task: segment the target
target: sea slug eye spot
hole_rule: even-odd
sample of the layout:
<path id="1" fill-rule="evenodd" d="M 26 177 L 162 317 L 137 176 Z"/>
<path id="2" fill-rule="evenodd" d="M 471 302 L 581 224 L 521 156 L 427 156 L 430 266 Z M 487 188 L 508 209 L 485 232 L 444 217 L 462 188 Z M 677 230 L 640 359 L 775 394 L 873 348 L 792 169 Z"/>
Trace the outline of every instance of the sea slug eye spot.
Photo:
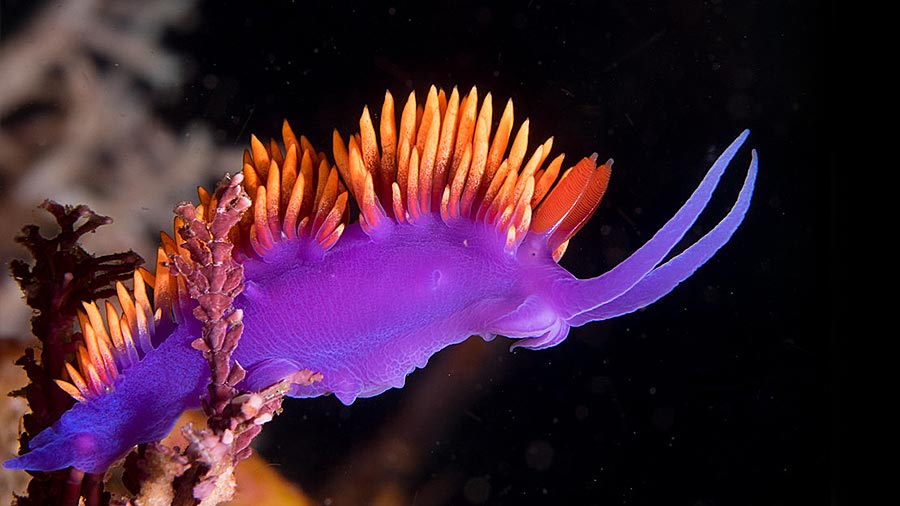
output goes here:
<path id="1" fill-rule="evenodd" d="M 521 244 L 516 253 L 517 257 L 520 262 L 525 262 L 529 264 L 540 263 L 544 262 L 544 260 L 548 260 L 552 257 L 552 253 L 548 248 L 546 237 L 538 234 L 529 234 Z"/>

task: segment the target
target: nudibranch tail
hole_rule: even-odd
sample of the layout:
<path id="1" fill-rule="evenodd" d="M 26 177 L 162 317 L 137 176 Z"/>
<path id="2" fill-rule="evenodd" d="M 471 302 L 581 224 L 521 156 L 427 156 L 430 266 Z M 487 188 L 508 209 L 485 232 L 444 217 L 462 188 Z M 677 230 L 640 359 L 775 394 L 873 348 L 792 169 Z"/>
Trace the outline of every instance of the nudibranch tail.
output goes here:
<path id="1" fill-rule="evenodd" d="M 417 105 L 415 93 L 411 92 L 401 114 L 398 128 L 393 97 L 386 93 L 377 136 L 368 107 L 364 109 L 359 122 L 360 132 L 349 137 L 346 143 L 336 130 L 333 136 L 335 161 L 342 176 L 360 208 L 359 224 L 370 236 L 378 237 L 397 223 L 413 223 L 438 217 L 448 224 L 456 220 L 464 219 L 494 227 L 508 250 L 514 251 L 529 233 L 544 234 L 557 260 L 563 253 L 568 240 L 596 209 L 608 181 L 611 161 L 597 168 L 596 157 L 584 159 L 566 173 L 554 188 L 565 155 L 559 155 L 544 167 L 553 143 L 552 137 L 539 145 L 527 159 L 529 120 L 524 120 L 513 138 L 513 104 L 508 100 L 492 138 L 492 96 L 487 94 L 480 106 L 476 87 L 463 97 L 455 87 L 449 96 L 431 86 L 423 107 Z"/>
<path id="2" fill-rule="evenodd" d="M 192 335 L 198 332 L 198 325 L 188 318 L 175 326 L 176 314 L 189 315 L 189 300 L 181 300 L 184 293 L 165 265 L 170 245 L 163 244 L 160 248 L 157 276 L 141 268 L 134 273 L 134 285 L 132 293 L 121 283 L 117 284 L 118 308 L 108 300 L 104 302 L 105 316 L 97 302 L 85 302 L 78 315 L 83 341 L 76 345 L 74 364 L 67 362 L 55 384 L 78 401 L 52 426 L 41 432 L 28 442 L 28 452 L 3 463 L 5 468 L 51 471 L 71 466 L 86 472 L 101 473 L 136 444 L 158 440 L 166 434 L 182 411 L 197 406 L 209 374 L 201 354 L 191 348 Z M 152 286 L 155 302 L 151 304 L 148 291 Z M 178 255 L 177 247 L 170 252 Z"/>
<path id="3" fill-rule="evenodd" d="M 701 239 L 674 258 L 659 266 L 665 258 L 680 241 L 706 207 L 725 170 L 749 135 L 749 131 L 743 131 L 717 159 L 698 187 L 673 217 L 646 243 L 633 254 L 614 268 L 600 276 L 586 280 L 571 280 L 564 282 L 559 295 L 572 326 L 614 317 L 645 307 L 667 293 L 701 266 L 722 246 L 728 241 L 741 222 L 748 208 L 754 187 L 758 163 L 756 151 L 752 150 L 752 159 L 738 199 L 725 218 Z"/>

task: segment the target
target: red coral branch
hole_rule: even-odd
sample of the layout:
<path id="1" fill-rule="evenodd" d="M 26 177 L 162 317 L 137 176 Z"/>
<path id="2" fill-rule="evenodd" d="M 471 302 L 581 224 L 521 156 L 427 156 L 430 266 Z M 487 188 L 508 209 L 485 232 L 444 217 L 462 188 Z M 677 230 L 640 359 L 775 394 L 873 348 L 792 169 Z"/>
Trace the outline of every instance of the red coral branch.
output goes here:
<path id="1" fill-rule="evenodd" d="M 66 354 L 80 337 L 74 333 L 73 325 L 81 302 L 110 296 L 115 293 L 115 282 L 130 278 L 135 269 L 144 262 L 136 253 L 131 252 L 95 257 L 84 250 L 78 242 L 82 236 L 112 222 L 110 218 L 96 214 L 86 206 L 64 206 L 49 200 L 40 206 L 53 215 L 60 228 L 59 233 L 44 239 L 36 225 L 25 226 L 16 241 L 29 249 L 34 263 L 17 260 L 11 262 L 10 270 L 26 297 L 26 303 L 36 311 L 32 321 L 32 331 L 42 344 L 39 360 L 33 348 L 28 348 L 16 363 L 24 368 L 29 380 L 29 385 L 11 394 L 25 397 L 31 409 L 24 419 L 24 431 L 20 438 L 21 451 L 25 452 L 32 437 L 55 422 L 72 404 L 72 399 L 54 384 L 53 379 L 62 377 Z M 66 497 L 73 496 L 69 503 L 76 504 L 82 492 L 83 473 L 74 475 L 65 470 L 53 473 L 34 473 L 26 496 L 17 498 L 18 506 L 46 504 L 59 500 L 59 504 L 67 504 Z M 100 505 L 103 497 L 101 483 L 92 484 L 86 490 L 86 505 Z"/>
<path id="2" fill-rule="evenodd" d="M 174 209 L 185 223 L 178 232 L 184 242 L 182 246 L 190 252 L 192 264 L 176 254 L 171 258 L 175 272 L 185 278 L 191 295 L 198 303 L 193 315 L 203 324 L 202 336 L 193 343 L 194 347 L 203 353 L 210 367 L 211 379 L 204 408 L 210 419 L 210 427 L 218 433 L 226 429 L 226 408 L 237 392 L 233 386 L 243 379 L 245 372 L 238 364 L 232 366 L 231 357 L 243 330 L 242 312 L 231 307 L 234 299 L 243 289 L 243 267 L 232 258 L 233 245 L 227 236 L 252 203 L 241 187 L 242 174 L 221 182 L 213 198 L 218 204 L 210 223 L 197 216 L 197 209 L 187 202 Z"/>
<path id="3" fill-rule="evenodd" d="M 228 235 L 252 203 L 240 186 L 243 176 L 239 174 L 220 183 L 211 201 L 218 204 L 207 221 L 192 204 L 182 204 L 174 210 L 184 223 L 178 232 L 184 247 L 190 254 L 190 262 L 177 254 L 170 257 L 173 273 L 184 278 L 191 296 L 199 303 L 193 314 L 203 324 L 202 336 L 192 343 L 194 348 L 203 353 L 212 374 L 203 408 L 208 417 L 208 430 L 198 430 L 190 426 L 183 429 L 183 434 L 190 443 L 183 454 L 191 463 L 189 468 L 175 480 L 173 504 L 191 504 L 191 500 L 199 500 L 201 504 L 214 504 L 231 499 L 234 492 L 234 466 L 252 453 L 250 444 L 264 425 L 281 409 L 282 400 L 293 384 L 308 384 L 322 377 L 305 369 L 259 392 L 239 392 L 235 387 L 245 377 L 245 369 L 230 360 L 243 331 L 241 310 L 232 308 L 234 299 L 243 289 L 243 267 L 232 258 L 233 245 Z"/>

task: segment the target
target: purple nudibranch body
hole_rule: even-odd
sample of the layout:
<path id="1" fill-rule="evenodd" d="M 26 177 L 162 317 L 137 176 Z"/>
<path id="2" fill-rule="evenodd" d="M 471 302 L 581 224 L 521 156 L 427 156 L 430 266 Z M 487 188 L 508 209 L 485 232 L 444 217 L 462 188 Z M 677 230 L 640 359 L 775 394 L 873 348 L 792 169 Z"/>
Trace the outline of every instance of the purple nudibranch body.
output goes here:
<path id="1" fill-rule="evenodd" d="M 597 208 L 609 178 L 611 161 L 597 167 L 596 156 L 583 159 L 558 179 L 561 156 L 542 169 L 553 139 L 539 145 L 526 164 L 527 120 L 509 146 L 513 109 L 509 103 L 490 143 L 491 100 L 488 94 L 476 116 L 477 94 L 444 96 L 433 89 L 418 115 L 412 93 L 397 128 L 390 93 L 382 110 L 379 143 L 366 108 L 360 123 L 360 133 L 345 141 L 335 133 L 335 168 L 284 124 L 284 152 L 274 141 L 267 146 L 255 139 L 244 160 L 243 185 L 255 204 L 235 236 L 235 255 L 244 267 L 244 289 L 233 305 L 243 311 L 244 333 L 232 357 L 248 371 L 239 389 L 259 390 L 305 368 L 322 374 L 321 381 L 291 389 L 289 396 L 310 397 L 332 393 L 345 404 L 403 386 L 407 374 L 426 365 L 432 355 L 475 334 L 489 340 L 498 335 L 514 339 L 514 346 L 539 349 L 559 344 L 573 327 L 626 314 L 653 303 L 689 276 L 731 238 L 750 205 L 757 169 L 755 150 L 735 205 L 712 230 L 674 257 L 668 257 L 704 209 L 725 170 L 750 133 L 745 130 L 719 157 L 686 203 L 647 243 L 610 271 L 594 279 L 578 280 L 557 263 L 569 240 Z M 108 308 L 105 319 L 89 304 L 81 324 L 94 341 L 83 349 L 87 363 L 68 368 L 69 380 L 58 383 L 79 400 L 59 421 L 30 441 L 30 451 L 4 463 L 5 468 L 49 471 L 72 466 L 86 472 L 103 472 L 136 444 L 164 438 L 182 411 L 199 406 L 210 376 L 208 365 L 190 343 L 200 335 L 200 324 L 189 314 L 193 303 L 168 269 L 168 259 L 181 253 L 175 241 L 164 235 L 151 304 L 139 275 L 133 296 L 120 290 L 121 317 Z M 360 220 L 349 224 L 347 208 L 351 195 L 360 207 Z M 201 191 L 201 202 L 207 213 L 214 212 L 214 203 Z"/>

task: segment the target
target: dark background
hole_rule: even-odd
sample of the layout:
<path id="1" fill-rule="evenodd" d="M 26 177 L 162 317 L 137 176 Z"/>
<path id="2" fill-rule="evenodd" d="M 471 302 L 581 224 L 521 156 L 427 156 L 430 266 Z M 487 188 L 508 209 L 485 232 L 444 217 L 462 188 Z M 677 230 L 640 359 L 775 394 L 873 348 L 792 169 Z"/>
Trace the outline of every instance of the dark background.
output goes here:
<path id="1" fill-rule="evenodd" d="M 167 36 L 166 44 L 184 54 L 192 77 L 179 99 L 165 106 L 166 120 L 180 125 L 201 117 L 215 127 L 218 142 L 244 146 L 249 135 L 277 136 L 284 118 L 330 155 L 331 128 L 354 133 L 363 104 L 377 111 L 386 88 L 399 100 L 414 89 L 422 99 L 430 84 L 467 91 L 473 84 L 494 95 L 495 115 L 509 96 L 515 101 L 517 123 L 529 116 L 533 141 L 555 135 L 554 153 L 567 152 L 570 160 L 595 152 L 616 159 L 611 185 L 597 215 L 573 241 L 561 263 L 580 277 L 600 275 L 645 242 L 682 204 L 720 151 L 745 128 L 752 129 L 748 145 L 760 151 L 760 171 L 753 205 L 735 236 L 709 263 L 664 299 L 635 314 L 573 330 L 566 343 L 546 351 L 492 351 L 471 382 L 454 385 L 470 401 L 421 452 L 426 458 L 401 480 L 410 498 L 426 497 L 439 481 L 445 504 L 569 504 L 780 505 L 823 504 L 835 493 L 831 473 L 837 469 L 832 418 L 836 404 L 833 386 L 834 329 L 823 279 L 829 261 L 829 190 L 834 172 L 832 149 L 825 141 L 826 96 L 823 84 L 829 6 L 812 1 L 535 2 L 402 2 L 205 2 L 189 28 Z M 313 496 L 326 503 L 341 475 L 357 473 L 346 463 L 355 450 L 390 431 L 391 415 L 408 407 L 433 368 L 471 376 L 465 365 L 450 364 L 447 350 L 408 379 L 407 387 L 344 407 L 334 398 L 287 401 L 285 412 L 267 427 L 259 451 Z M 746 146 L 690 238 L 696 239 L 728 211 L 750 159 Z M 508 340 L 467 345 L 507 348 Z"/>

